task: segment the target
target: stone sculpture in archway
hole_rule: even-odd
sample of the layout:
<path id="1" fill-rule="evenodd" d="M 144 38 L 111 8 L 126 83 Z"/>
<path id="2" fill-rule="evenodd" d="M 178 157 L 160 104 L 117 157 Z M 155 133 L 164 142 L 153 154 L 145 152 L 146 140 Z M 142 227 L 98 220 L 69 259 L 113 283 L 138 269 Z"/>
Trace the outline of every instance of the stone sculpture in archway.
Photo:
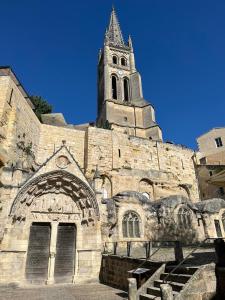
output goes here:
<path id="1" fill-rule="evenodd" d="M 14 221 L 19 220 L 25 220 L 28 215 L 29 215 L 31 219 L 37 220 L 39 215 L 42 215 L 42 220 L 58 220 L 60 217 L 60 221 L 74 221 L 79 217 L 83 223 L 96 220 L 99 216 L 99 212 L 98 205 L 95 198 L 95 194 L 87 184 L 77 177 L 72 174 L 67 172 L 64 170 L 58 170 L 52 172 L 46 173 L 31 180 L 22 188 L 16 197 L 11 208 L 10 214 L 13 218 Z"/>

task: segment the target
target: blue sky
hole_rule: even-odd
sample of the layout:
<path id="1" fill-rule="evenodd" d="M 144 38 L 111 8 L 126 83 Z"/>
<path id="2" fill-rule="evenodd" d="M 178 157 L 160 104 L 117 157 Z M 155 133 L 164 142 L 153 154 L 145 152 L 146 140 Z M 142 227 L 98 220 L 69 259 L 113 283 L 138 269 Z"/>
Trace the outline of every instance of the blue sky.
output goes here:
<path id="1" fill-rule="evenodd" d="M 124 37 L 132 35 L 135 53 L 136 65 L 142 77 L 144 95 L 155 107 L 157 120 L 163 130 L 164 140 L 186 145 L 196 149 L 195 138 L 213 127 L 225 126 L 225 0 L 138 0 L 113 0 L 118 15 Z M 96 92 L 97 56 L 99 48 L 102 47 L 105 29 L 108 24 L 112 1 L 102 0 L 71 1 L 5 0 L 1 0 L 0 35 L 0 64 L 11 66 L 28 92 L 32 94 L 40 95 L 50 102 L 54 107 L 54 112 L 63 112 L 68 123 L 78 124 L 96 120 Z"/>

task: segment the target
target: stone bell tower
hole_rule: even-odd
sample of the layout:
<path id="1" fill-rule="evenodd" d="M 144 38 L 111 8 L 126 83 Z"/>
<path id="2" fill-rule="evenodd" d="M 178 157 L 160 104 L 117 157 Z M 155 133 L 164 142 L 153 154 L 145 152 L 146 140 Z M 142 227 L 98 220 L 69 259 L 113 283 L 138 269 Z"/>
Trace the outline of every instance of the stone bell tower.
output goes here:
<path id="1" fill-rule="evenodd" d="M 155 121 L 155 114 L 153 106 L 144 99 L 143 96 L 141 77 L 136 68 L 132 41 L 130 35 L 127 43 L 125 43 L 123 37 L 114 7 L 113 7 L 110 18 L 110 22 L 105 34 L 104 45 L 103 49 L 100 50 L 98 64 L 98 108 L 97 127 L 106 128 L 119 131 L 130 135 L 159 141 L 162 140 L 162 133 L 160 128 Z"/>

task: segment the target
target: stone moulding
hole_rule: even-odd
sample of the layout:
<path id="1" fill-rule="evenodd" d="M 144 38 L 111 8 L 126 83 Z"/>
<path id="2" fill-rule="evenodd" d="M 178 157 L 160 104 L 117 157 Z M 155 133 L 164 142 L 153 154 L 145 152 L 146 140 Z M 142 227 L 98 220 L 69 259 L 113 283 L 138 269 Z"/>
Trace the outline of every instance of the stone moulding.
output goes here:
<path id="1" fill-rule="evenodd" d="M 24 219 L 26 215 L 28 208 L 30 208 L 35 199 L 43 195 L 52 194 L 59 195 L 57 194 L 62 194 L 70 197 L 75 203 L 82 215 L 82 220 L 88 220 L 86 221 L 97 219 L 99 220 L 99 209 L 97 201 L 94 192 L 86 183 L 76 176 L 64 170 L 58 170 L 56 171 L 49 172 L 35 178 L 24 185 L 18 193 L 14 200 L 9 214 L 13 219 L 18 220 Z M 68 208 L 65 208 L 65 209 L 68 214 Z"/>

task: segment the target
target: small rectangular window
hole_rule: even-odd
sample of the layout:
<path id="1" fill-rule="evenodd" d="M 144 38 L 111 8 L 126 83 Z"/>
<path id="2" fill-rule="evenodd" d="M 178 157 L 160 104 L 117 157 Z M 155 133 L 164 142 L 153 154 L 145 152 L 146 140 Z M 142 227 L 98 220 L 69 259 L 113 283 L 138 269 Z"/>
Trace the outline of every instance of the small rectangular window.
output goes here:
<path id="1" fill-rule="evenodd" d="M 120 158 L 121 156 L 121 151 L 122 150 L 118 149 L 118 154 Z"/>
<path id="2" fill-rule="evenodd" d="M 217 137 L 219 138 L 215 138 L 216 147 L 219 148 L 217 147 L 222 147 L 223 145 L 221 137 Z"/>

